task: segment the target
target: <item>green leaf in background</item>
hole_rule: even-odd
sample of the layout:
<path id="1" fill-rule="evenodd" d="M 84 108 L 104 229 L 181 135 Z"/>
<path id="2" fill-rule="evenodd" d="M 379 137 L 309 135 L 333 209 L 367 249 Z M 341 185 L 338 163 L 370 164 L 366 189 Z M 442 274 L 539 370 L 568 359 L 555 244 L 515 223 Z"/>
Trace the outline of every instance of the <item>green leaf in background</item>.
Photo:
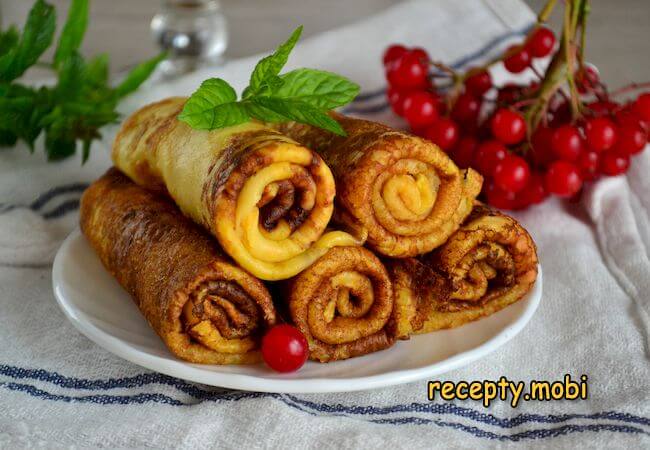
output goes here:
<path id="1" fill-rule="evenodd" d="M 45 144 L 45 148 L 48 161 L 55 161 L 63 159 L 73 155 L 76 150 L 76 143 L 75 139 L 64 135 L 57 132 L 48 130 L 46 133 Z M 65 124 L 58 128 L 64 128 Z"/>
<path id="2" fill-rule="evenodd" d="M 12 131 L 0 129 L 0 148 L 9 147 L 14 146 L 18 140 L 18 136 L 14 133 Z"/>
<path id="3" fill-rule="evenodd" d="M 90 153 L 90 149 L 92 141 L 91 139 L 85 139 L 84 141 L 83 139 L 82 154 L 82 164 L 86 163 L 89 157 Z"/>
<path id="4" fill-rule="evenodd" d="M 76 52 L 74 52 L 66 58 L 59 67 L 58 72 L 59 77 L 57 85 L 55 89 L 58 97 L 63 101 L 77 96 L 84 81 L 85 68 L 85 64 L 82 57 Z"/>
<path id="5" fill-rule="evenodd" d="M 68 16 L 59 38 L 58 45 L 54 57 L 54 66 L 58 67 L 78 50 L 82 42 L 87 27 L 89 4 L 88 0 L 72 0 L 69 7 Z"/>
<path id="6" fill-rule="evenodd" d="M 177 119 L 187 123 L 194 129 L 209 130 L 234 125 L 245 122 L 250 118 L 245 106 L 237 101 L 236 91 L 224 80 L 217 78 L 211 78 L 203 82 L 197 91 L 195 91 L 187 101 Z"/>
<path id="7" fill-rule="evenodd" d="M 19 77 L 31 66 L 36 63 L 38 59 L 50 45 L 54 36 L 56 15 L 53 7 L 42 0 L 37 0 L 30 11 L 20 39 L 16 45 L 9 51 L 0 57 L 0 81 L 11 81 Z"/>
<path id="8" fill-rule="evenodd" d="M 11 84 L 13 85 L 5 85 L 0 88 L 0 132 L 6 136 L 14 136 L 25 140 L 31 148 L 34 140 L 40 133 L 41 128 L 33 125 L 34 116 L 38 113 L 39 92 L 19 85 Z M 9 138 L 4 140 L 9 142 L 14 138 Z"/>
<path id="9" fill-rule="evenodd" d="M 338 122 L 329 116 L 326 111 L 298 100 L 267 97 L 252 97 L 251 102 L 273 111 L 291 120 L 315 126 L 329 131 L 338 135 L 345 136 L 346 134 Z"/>
<path id="10" fill-rule="evenodd" d="M 165 55 L 160 55 L 135 67 L 116 88 L 109 84 L 109 63 L 107 54 L 99 55 L 86 62 L 79 51 L 88 23 L 89 0 L 71 0 L 68 16 L 58 40 L 52 64 L 41 63 L 57 71 L 58 84 L 35 89 L 13 82 L 35 63 L 53 41 L 56 24 L 55 9 L 43 0 L 36 0 L 30 12 L 21 33 L 13 26 L 0 31 L 0 146 L 14 145 L 19 140 L 26 142 L 30 150 L 34 151 L 34 142 L 41 133 L 45 132 L 45 149 L 49 160 L 56 160 L 75 154 L 77 141 L 81 141 L 82 159 L 84 163 L 88 158 L 92 140 L 102 138 L 98 130 L 104 125 L 116 122 L 118 118 L 116 107 L 120 98 L 134 91 L 148 78 Z"/>
<path id="11" fill-rule="evenodd" d="M 290 54 L 300 37 L 303 27 L 299 26 L 284 44 L 280 45 L 275 52 L 259 61 L 256 66 L 251 75 L 249 86 L 245 90 L 243 94 L 244 99 L 256 94 L 263 89 L 267 82 L 271 82 L 279 73 L 286 63 Z"/>
<path id="12" fill-rule="evenodd" d="M 19 30 L 14 26 L 10 26 L 6 31 L 0 31 L 0 56 L 5 54 L 15 47 L 20 38 Z"/>
<path id="13" fill-rule="evenodd" d="M 273 92 L 271 96 L 278 98 L 299 100 L 312 106 L 324 109 L 332 109 L 346 104 L 350 102 L 358 95 L 360 88 L 358 85 L 339 75 L 330 72 L 312 69 L 301 68 L 287 73 L 281 76 L 283 82 L 281 86 Z"/>
<path id="14" fill-rule="evenodd" d="M 137 90 L 140 86 L 153 72 L 157 66 L 157 65 L 168 55 L 164 52 L 155 57 L 139 64 L 133 69 L 129 73 L 115 89 L 115 92 L 118 98 L 123 97 Z"/>
<path id="15" fill-rule="evenodd" d="M 86 62 L 84 77 L 90 86 L 96 87 L 99 86 L 106 86 L 109 74 L 109 58 L 107 54 L 101 54 Z"/>

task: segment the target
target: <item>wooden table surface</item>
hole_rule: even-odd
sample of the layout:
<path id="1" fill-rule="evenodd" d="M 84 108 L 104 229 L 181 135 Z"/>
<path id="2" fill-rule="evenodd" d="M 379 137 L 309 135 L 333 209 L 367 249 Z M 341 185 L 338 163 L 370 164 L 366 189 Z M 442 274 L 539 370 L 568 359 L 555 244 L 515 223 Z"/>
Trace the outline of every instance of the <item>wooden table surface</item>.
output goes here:
<path id="1" fill-rule="evenodd" d="M 226 56 L 233 58 L 250 55 L 268 50 L 286 37 L 287 31 L 300 24 L 305 25 L 305 36 L 317 33 L 353 22 L 395 4 L 399 0 L 221 0 L 224 12 L 227 17 L 230 33 L 230 41 Z M 650 49 L 650 27 L 647 22 L 650 17 L 650 0 L 592 0 L 592 12 L 588 28 L 587 58 L 598 66 L 604 78 L 612 88 L 634 81 L 650 81 L 650 60 L 647 56 Z M 91 7 L 91 23 L 83 48 L 85 54 L 107 53 L 111 54 L 112 71 L 119 72 L 155 53 L 157 49 L 150 36 L 149 25 L 151 18 L 160 8 L 161 0 L 93 0 Z M 32 0 L 0 0 L 0 10 L 3 26 L 9 23 L 22 23 Z M 60 17 L 64 17 L 70 0 L 48 0 L 56 5 Z M 546 0 L 524 0 L 536 11 Z M 560 18 L 556 15 L 554 23 Z"/>

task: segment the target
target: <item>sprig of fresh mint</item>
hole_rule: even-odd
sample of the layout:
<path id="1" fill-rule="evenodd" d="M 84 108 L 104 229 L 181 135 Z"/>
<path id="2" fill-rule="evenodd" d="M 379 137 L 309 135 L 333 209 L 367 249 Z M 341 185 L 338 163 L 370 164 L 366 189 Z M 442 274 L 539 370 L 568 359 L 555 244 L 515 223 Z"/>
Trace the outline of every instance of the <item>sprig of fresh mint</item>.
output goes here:
<path id="1" fill-rule="evenodd" d="M 285 43 L 279 46 L 275 52 L 259 61 L 251 75 L 249 85 L 244 90 L 239 101 L 233 87 L 221 78 L 211 78 L 204 81 L 198 89 L 190 96 L 178 118 L 195 129 L 211 130 L 236 125 L 254 119 L 266 122 L 280 122 L 295 121 L 315 126 L 332 132 L 339 135 L 346 135 L 340 124 L 328 115 L 328 111 L 351 102 L 359 94 L 359 86 L 344 77 L 330 72 L 304 68 L 294 70 L 281 75 L 280 72 L 285 65 L 302 32 L 302 25 L 296 29 Z"/>
<path id="2" fill-rule="evenodd" d="M 30 11 L 21 33 L 14 25 L 0 32 L 0 146 L 12 146 L 19 140 L 25 141 L 33 152 L 35 140 L 41 133 L 45 134 L 45 149 L 49 160 L 58 160 L 75 154 L 78 140 L 82 142 L 82 156 L 84 163 L 88 157 L 92 140 L 102 138 L 99 129 L 104 125 L 116 122 L 119 116 L 115 109 L 121 98 L 136 90 L 151 74 L 165 55 L 161 54 L 137 66 L 116 86 L 110 86 L 108 78 L 108 55 L 100 55 L 86 61 L 78 52 L 87 28 L 89 7 L 88 0 L 71 0 L 68 16 L 58 40 L 52 63 L 42 63 L 38 60 L 53 42 L 56 25 L 56 13 L 54 7 L 42 0 L 37 0 Z M 35 88 L 16 82 L 31 66 L 38 64 L 51 68 L 56 72 L 58 80 L 55 86 Z"/>

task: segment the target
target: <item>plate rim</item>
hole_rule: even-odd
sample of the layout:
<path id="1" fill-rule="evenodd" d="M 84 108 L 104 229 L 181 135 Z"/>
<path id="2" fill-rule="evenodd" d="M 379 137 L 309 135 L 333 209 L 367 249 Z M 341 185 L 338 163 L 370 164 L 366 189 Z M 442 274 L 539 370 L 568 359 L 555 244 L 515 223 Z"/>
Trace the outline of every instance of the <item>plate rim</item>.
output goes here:
<path id="1" fill-rule="evenodd" d="M 178 359 L 163 358 L 134 348 L 124 341 L 108 333 L 82 318 L 76 309 L 72 308 L 63 291 L 62 282 L 63 261 L 75 239 L 85 239 L 77 226 L 66 238 L 58 249 L 54 259 L 52 271 L 52 284 L 55 298 L 60 309 L 76 329 L 96 344 L 115 355 L 141 367 L 170 376 L 190 381 L 223 388 L 260 392 L 281 393 L 329 393 L 362 391 L 398 385 L 430 378 L 468 365 L 490 354 L 514 338 L 531 320 L 541 302 L 542 292 L 542 268 L 538 262 L 538 275 L 532 290 L 526 294 L 529 298 L 528 305 L 517 319 L 500 330 L 497 334 L 478 346 L 427 366 L 393 371 L 373 375 L 348 378 L 309 378 L 299 379 L 266 377 L 244 374 L 226 373 L 206 370 L 199 364 L 194 364 Z M 209 366 L 219 368 L 218 364 Z M 170 352 L 171 358 L 177 358 Z"/>

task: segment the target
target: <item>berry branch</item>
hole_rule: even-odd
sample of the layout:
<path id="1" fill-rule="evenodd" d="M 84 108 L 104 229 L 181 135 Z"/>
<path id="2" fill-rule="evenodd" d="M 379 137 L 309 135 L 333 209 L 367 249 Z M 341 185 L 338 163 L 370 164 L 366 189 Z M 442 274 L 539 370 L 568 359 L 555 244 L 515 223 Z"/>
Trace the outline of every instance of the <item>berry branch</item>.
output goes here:
<path id="1" fill-rule="evenodd" d="M 650 93 L 642 93 L 635 100 L 620 104 L 615 97 L 650 88 L 650 83 L 635 83 L 610 92 L 594 67 L 585 62 L 587 20 L 590 9 L 590 0 L 564 0 L 560 41 L 546 24 L 558 4 L 557 0 L 548 0 L 537 16 L 537 23 L 522 42 L 510 47 L 501 55 L 483 65 L 459 72 L 439 61 L 432 60 L 422 48 L 408 48 L 401 45 L 390 46 L 383 56 L 389 85 L 387 95 L 393 111 L 404 118 L 413 132 L 436 143 L 462 167 L 472 166 L 485 176 L 484 199 L 492 205 L 506 209 L 520 209 L 542 201 L 550 194 L 562 197 L 576 197 L 586 182 L 594 181 L 602 175 L 611 176 L 625 173 L 633 156 L 642 151 L 646 145 L 650 123 Z M 537 79 L 526 85 L 509 84 L 493 86 L 491 69 L 502 64 L 508 72 L 515 74 L 531 71 Z M 534 67 L 532 62 L 541 59 L 548 60 L 544 70 Z M 496 90 L 496 99 L 490 94 Z"/>

